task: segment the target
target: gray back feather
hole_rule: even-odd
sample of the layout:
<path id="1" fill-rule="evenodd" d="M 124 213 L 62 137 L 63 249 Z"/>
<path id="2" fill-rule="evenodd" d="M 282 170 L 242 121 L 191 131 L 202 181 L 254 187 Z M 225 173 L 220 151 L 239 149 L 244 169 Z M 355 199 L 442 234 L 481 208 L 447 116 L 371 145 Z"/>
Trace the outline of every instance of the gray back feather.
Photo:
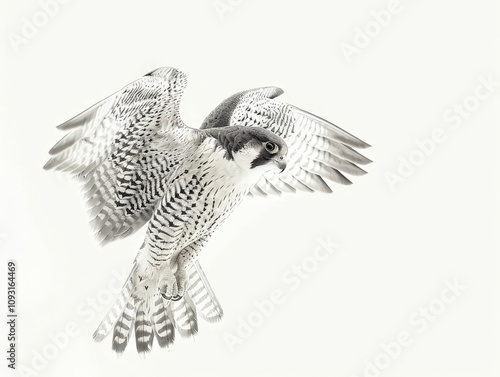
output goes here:
<path id="1" fill-rule="evenodd" d="M 231 96 L 219 104 L 206 118 L 203 122 L 200 128 L 202 129 L 226 127 L 230 125 L 230 119 L 234 111 L 241 101 L 245 99 L 249 94 L 257 97 L 268 98 L 272 99 L 284 93 L 281 88 L 273 87 L 263 87 L 237 93 Z"/>

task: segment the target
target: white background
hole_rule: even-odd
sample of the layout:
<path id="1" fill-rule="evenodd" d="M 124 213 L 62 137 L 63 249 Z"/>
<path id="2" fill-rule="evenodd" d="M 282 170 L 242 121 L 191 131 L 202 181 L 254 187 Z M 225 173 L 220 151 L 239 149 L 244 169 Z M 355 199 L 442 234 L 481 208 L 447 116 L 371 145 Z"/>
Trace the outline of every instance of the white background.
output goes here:
<path id="1" fill-rule="evenodd" d="M 45 17 L 40 2 L 4 0 L 1 7 L 0 180 L 1 286 L 6 284 L 6 259 L 18 260 L 19 327 L 18 362 L 32 372 L 23 375 L 58 376 L 395 376 L 499 376 L 500 304 L 496 235 L 498 228 L 498 132 L 500 87 L 482 88 L 480 101 L 473 98 L 482 78 L 500 82 L 500 4 L 496 1 L 458 1 L 402 0 L 384 27 L 373 23 L 377 14 L 388 7 L 388 1 L 144 1 L 140 2 L 71 0 Z M 199 258 L 225 310 L 225 320 L 215 325 L 200 321 L 200 331 L 195 340 L 178 339 L 171 352 L 156 347 L 145 359 L 138 356 L 133 343 L 120 359 L 111 352 L 109 339 L 97 345 L 90 336 L 110 306 L 108 285 L 119 287 L 115 275 L 127 274 L 144 233 L 100 249 L 92 238 L 77 184 L 66 177 L 42 170 L 49 149 L 62 135 L 55 126 L 159 65 L 179 67 L 188 75 L 189 83 L 180 112 L 188 125 L 197 126 L 217 103 L 238 90 L 273 84 L 286 90 L 281 99 L 331 120 L 374 146 L 365 153 L 375 162 L 367 167 L 369 175 L 354 178 L 354 186 L 335 187 L 334 194 L 295 195 L 266 199 L 248 199 L 214 237 Z M 283 291 L 285 298 L 242 343 L 231 349 L 225 340 L 228 333 L 237 334 L 238 324 L 256 312 L 255 301 L 267 300 L 275 288 Z M 309 261 L 320 239 L 340 242 L 338 253 L 320 263 L 295 291 L 281 279 L 293 266 Z M 410 323 L 420 308 L 432 305 L 439 313 L 423 332 Z M 413 342 L 388 360 L 381 345 L 396 341 L 400 332 L 407 332 Z M 447 278 L 467 287 L 451 304 L 439 302 Z M 412 156 L 418 165 L 395 186 L 388 183 L 388 173 L 398 174 L 402 160 Z M 425 158 L 415 143 L 441 131 L 444 137 Z M 470 111 L 454 123 L 443 118 L 455 105 L 467 102 Z M 355 36 L 367 28 L 372 35 L 365 48 Z M 359 49 L 350 57 L 341 50 L 348 44 Z M 384 371 L 366 370 L 368 364 L 378 361 Z M 91 310 L 89 299 L 107 303 Z M 30 20 L 40 25 L 35 31 L 25 29 Z M 2 350 L 7 347 L 6 335 L 0 335 Z M 7 370 L 2 360 L 0 374 Z M 69 327 L 71 335 L 60 335 Z"/>

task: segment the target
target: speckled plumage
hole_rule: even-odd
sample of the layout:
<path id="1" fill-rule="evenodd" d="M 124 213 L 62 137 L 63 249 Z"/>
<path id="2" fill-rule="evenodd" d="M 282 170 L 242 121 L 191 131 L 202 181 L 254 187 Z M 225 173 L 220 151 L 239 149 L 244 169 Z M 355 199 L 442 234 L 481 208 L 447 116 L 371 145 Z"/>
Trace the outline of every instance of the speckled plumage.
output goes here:
<path id="1" fill-rule="evenodd" d="M 123 353 L 134 330 L 138 352 L 150 351 L 155 336 L 160 347 L 168 347 L 174 342 L 175 330 L 182 336 L 190 336 L 198 331 L 197 314 L 210 321 L 222 319 L 222 310 L 196 258 L 203 247 L 218 226 L 223 223 L 246 196 L 276 194 L 298 190 L 332 192 L 325 179 L 342 184 L 351 183 L 343 174 L 360 175 L 366 173 L 356 165 L 371 162 L 352 148 L 366 148 L 367 144 L 328 122 L 293 106 L 273 100 L 284 92 L 276 87 L 260 88 L 235 94 L 220 104 L 205 120 L 200 129 L 188 128 L 179 117 L 179 103 L 187 81 L 184 73 L 172 68 L 160 68 L 139 79 L 60 126 L 69 133 L 49 151 L 52 157 L 44 167 L 73 174 L 82 181 L 91 219 L 98 241 L 104 244 L 131 234 L 147 224 L 145 240 L 136 258 L 133 269 L 115 303 L 94 334 L 97 342 L 113 331 L 112 348 L 118 353 Z"/>

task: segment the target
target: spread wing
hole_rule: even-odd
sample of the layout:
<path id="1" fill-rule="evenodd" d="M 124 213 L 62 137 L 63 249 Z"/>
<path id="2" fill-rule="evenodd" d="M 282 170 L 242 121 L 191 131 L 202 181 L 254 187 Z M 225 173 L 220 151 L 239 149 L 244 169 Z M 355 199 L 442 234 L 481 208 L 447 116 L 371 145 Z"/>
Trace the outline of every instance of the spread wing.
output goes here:
<path id="1" fill-rule="evenodd" d="M 173 68 L 160 68 L 146 75 L 66 122 L 57 127 L 62 130 L 69 131 L 49 152 L 52 157 L 43 168 L 66 172 L 81 179 L 84 185 L 84 196 L 88 204 L 92 225 L 96 232 L 97 239 L 103 243 L 131 234 L 147 222 L 151 216 L 155 205 L 164 194 L 166 182 L 188 151 L 190 143 L 196 136 L 197 131 L 184 125 L 179 114 L 179 103 L 187 82 L 186 76 L 181 72 Z"/>
<path id="2" fill-rule="evenodd" d="M 279 135 L 286 141 L 288 148 L 287 168 L 282 174 L 271 172 L 265 175 L 251 191 L 250 194 L 263 196 L 285 192 L 308 191 L 332 192 L 330 187 L 325 180 L 341 184 L 352 184 L 345 175 L 362 175 L 367 173 L 357 165 L 366 165 L 371 161 L 355 150 L 370 147 L 366 143 L 335 125 L 315 115 L 291 105 L 273 99 L 283 93 L 281 89 L 274 87 L 265 87 L 238 93 L 223 101 L 205 120 L 201 128 L 225 127 L 231 125 L 259 127 L 265 128 Z"/>

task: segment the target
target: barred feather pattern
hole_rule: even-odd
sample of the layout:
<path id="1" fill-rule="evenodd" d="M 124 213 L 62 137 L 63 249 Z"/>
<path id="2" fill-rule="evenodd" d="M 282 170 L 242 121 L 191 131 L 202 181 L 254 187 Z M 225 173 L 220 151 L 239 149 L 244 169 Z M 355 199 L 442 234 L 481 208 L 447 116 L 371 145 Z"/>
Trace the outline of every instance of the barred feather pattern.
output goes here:
<path id="1" fill-rule="evenodd" d="M 93 337 L 96 342 L 102 341 L 110 332 L 121 316 L 122 316 L 123 312 L 127 310 L 127 306 L 132 297 L 133 285 L 132 277 L 136 271 L 136 266 L 134 266 L 124 285 L 111 309 L 94 332 Z M 132 304 L 133 308 L 135 306 Z"/>
<path id="2" fill-rule="evenodd" d="M 250 192 L 257 195 L 280 194 L 284 192 L 293 192 L 297 191 L 312 192 L 316 191 L 330 193 L 332 189 L 325 179 L 338 184 L 347 185 L 352 183 L 344 174 L 359 176 L 367 173 L 355 164 L 364 165 L 371 161 L 352 148 L 353 147 L 363 148 L 369 146 L 356 138 L 330 123 L 304 111 L 286 104 L 280 104 L 282 109 L 291 119 L 285 123 L 280 122 L 276 123 L 271 121 L 269 129 L 283 136 L 289 147 L 288 167 L 285 173 L 279 174 L 270 173 L 265 175 Z M 270 110 L 267 114 L 274 119 L 277 115 Z M 283 128 L 283 123 L 289 126 Z"/>
<path id="3" fill-rule="evenodd" d="M 135 323 L 135 332 L 136 346 L 138 353 L 142 354 L 150 352 L 152 347 L 154 336 L 153 328 L 151 320 L 146 314 L 143 309 L 144 303 L 140 302 L 137 306 L 137 311 Z"/>
<path id="4" fill-rule="evenodd" d="M 199 131 L 185 126 L 178 112 L 180 100 L 187 81 L 186 76 L 181 72 L 172 68 L 160 68 L 134 82 L 61 125 L 57 128 L 70 132 L 48 152 L 53 156 L 44 167 L 68 173 L 79 178 L 83 184 L 83 193 L 89 209 L 90 221 L 98 241 L 104 244 L 133 233 L 145 224 L 151 216 L 155 205 L 164 194 L 168 178 L 176 169 L 183 157 L 196 149 L 200 135 Z"/>
<path id="5" fill-rule="evenodd" d="M 190 337 L 198 332 L 198 324 L 195 306 L 190 297 L 188 292 L 186 292 L 183 298 L 177 301 L 171 301 L 170 304 L 175 322 L 176 329 L 182 337 Z"/>
<path id="6" fill-rule="evenodd" d="M 161 295 L 158 295 L 155 305 L 155 310 L 152 317 L 152 321 L 154 324 L 155 334 L 157 338 L 159 346 L 162 348 L 169 347 L 174 343 L 175 337 L 175 321 L 172 314 L 172 311 L 169 300 L 165 300 Z"/>
<path id="7" fill-rule="evenodd" d="M 129 343 L 132 332 L 135 332 L 136 346 L 139 353 L 147 353 L 152 349 L 155 336 L 160 348 L 168 348 L 174 345 L 176 331 L 183 337 L 191 337 L 198 332 L 198 315 L 209 322 L 217 322 L 221 320 L 223 315 L 223 310 L 199 262 L 196 259 L 190 267 L 188 292 L 179 301 L 173 301 L 165 298 L 160 293 L 156 294 L 152 314 L 148 317 L 144 310 L 144 303 L 130 295 L 131 281 L 129 277 L 115 303 L 94 334 L 94 340 L 100 343 L 112 329 L 112 349 L 118 354 L 122 354 Z"/>
<path id="8" fill-rule="evenodd" d="M 235 164 L 228 164 L 225 156 L 226 150 L 220 146 L 218 140 L 208 137 L 200 145 L 197 152 L 184 159 L 161 201 L 157 205 L 148 225 L 146 236 L 146 246 L 138 257 L 144 268 L 141 272 L 145 276 L 156 271 L 171 260 L 176 260 L 180 252 L 186 247 L 195 242 L 212 234 L 231 214 L 244 198 L 257 179 L 245 181 L 247 173 L 238 168 Z M 226 179 L 225 175 L 231 175 L 230 179 Z"/>
<path id="9" fill-rule="evenodd" d="M 128 344 L 132 330 L 133 325 L 135 320 L 135 316 L 136 312 L 134 300 L 130 300 L 126 305 L 124 309 L 122 314 L 115 324 L 113 332 L 112 345 L 112 350 L 119 354 L 123 353 Z"/>
<path id="10" fill-rule="evenodd" d="M 223 319 L 223 310 L 207 278 L 198 261 L 195 261 L 191 270 L 189 291 L 190 295 L 200 317 L 209 322 L 217 322 Z"/>
<path id="11" fill-rule="evenodd" d="M 170 142 L 165 147 L 160 139 L 146 149 L 137 160 L 123 168 L 111 167 L 113 161 L 107 161 L 95 170 L 85 186 L 87 191 L 88 205 L 92 209 L 90 213 L 92 227 L 96 233 L 97 240 L 105 244 L 117 238 L 126 236 L 136 231 L 149 220 L 158 201 L 164 196 L 167 189 L 170 175 L 174 174 L 182 160 L 183 153 L 189 153 L 186 149 L 196 147 L 196 143 L 185 144 Z M 168 135 L 168 140 L 173 139 Z M 163 134 L 162 138 L 166 138 Z"/>

